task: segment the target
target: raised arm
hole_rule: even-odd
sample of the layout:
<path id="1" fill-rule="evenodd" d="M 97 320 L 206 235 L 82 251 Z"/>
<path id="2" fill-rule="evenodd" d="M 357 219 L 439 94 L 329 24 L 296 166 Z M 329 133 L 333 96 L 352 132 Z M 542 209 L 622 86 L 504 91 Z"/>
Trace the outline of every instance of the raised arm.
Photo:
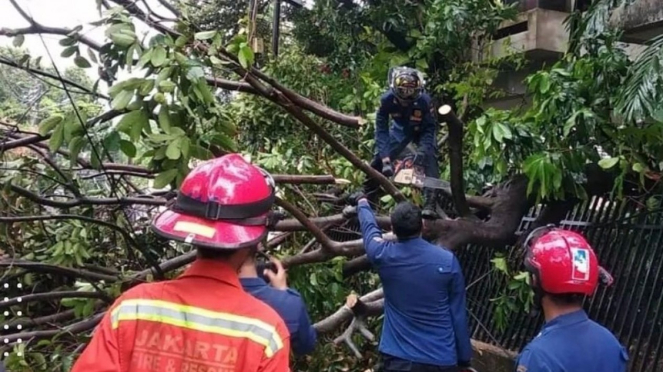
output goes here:
<path id="1" fill-rule="evenodd" d="M 386 243 L 382 240 L 382 232 L 378 225 L 373 212 L 367 200 L 364 198 L 359 201 L 357 207 L 359 222 L 363 241 L 367 256 L 371 262 L 376 263 L 384 248 Z"/>

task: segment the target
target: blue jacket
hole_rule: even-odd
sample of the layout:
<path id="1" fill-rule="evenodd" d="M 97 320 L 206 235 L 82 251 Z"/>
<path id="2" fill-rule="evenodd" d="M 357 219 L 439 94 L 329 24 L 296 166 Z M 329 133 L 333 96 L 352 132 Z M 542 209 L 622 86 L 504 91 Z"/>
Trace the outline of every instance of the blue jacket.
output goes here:
<path id="1" fill-rule="evenodd" d="M 295 354 L 300 355 L 308 354 L 314 350 L 317 338 L 316 330 L 312 327 L 306 307 L 299 293 L 292 289 L 282 290 L 276 289 L 267 284 L 262 278 L 239 278 L 244 290 L 270 306 L 283 318 L 290 333 L 291 339 L 291 347 Z"/>
<path id="2" fill-rule="evenodd" d="M 431 102 L 431 98 L 428 94 L 424 93 L 415 101 L 411 104 L 405 107 L 398 103 L 395 96 L 389 91 L 380 98 L 380 105 L 376 117 L 375 137 L 377 150 L 381 158 L 389 156 L 392 149 L 400 145 L 404 146 L 414 140 L 416 135 L 419 135 L 418 142 L 424 152 L 429 153 L 435 153 L 436 145 L 436 134 L 437 126 L 435 118 L 432 112 L 434 109 Z M 393 119 L 391 128 L 389 128 L 389 116 Z"/>
<path id="3" fill-rule="evenodd" d="M 413 362 L 444 366 L 454 366 L 461 362 L 470 362 L 472 354 L 466 311 L 466 295 L 464 278 L 458 261 L 452 252 L 429 243 L 420 237 L 396 242 L 382 240 L 381 231 L 376 222 L 373 212 L 367 202 L 362 200 L 357 208 L 364 244 L 368 259 L 377 270 L 382 283 L 385 296 L 385 315 L 379 350 L 383 353 Z"/>
<path id="4" fill-rule="evenodd" d="M 560 316 L 545 324 L 538 336 L 526 346 L 518 357 L 516 371 L 539 372 L 623 372 L 627 371 L 628 354 L 612 333 L 602 326 L 588 318 L 587 314 L 582 309 L 578 311 Z"/>

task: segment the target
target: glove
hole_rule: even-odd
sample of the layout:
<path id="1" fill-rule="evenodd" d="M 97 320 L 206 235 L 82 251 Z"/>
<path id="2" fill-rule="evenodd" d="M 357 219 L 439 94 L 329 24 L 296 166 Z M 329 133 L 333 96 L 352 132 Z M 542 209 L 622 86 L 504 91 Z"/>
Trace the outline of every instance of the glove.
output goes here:
<path id="1" fill-rule="evenodd" d="M 348 205 L 353 206 L 357 206 L 359 200 L 363 198 L 367 198 L 363 191 L 358 191 L 353 193 L 346 197 L 346 201 Z"/>
<path id="2" fill-rule="evenodd" d="M 424 166 L 425 164 L 425 159 L 426 155 L 425 152 L 421 151 L 416 152 L 415 165 L 420 166 Z"/>
<path id="3" fill-rule="evenodd" d="M 383 165 L 381 173 L 386 177 L 391 177 L 394 175 L 394 171 L 390 161 L 383 161 Z"/>
<path id="4" fill-rule="evenodd" d="M 345 219 L 349 219 L 354 218 L 357 216 L 357 207 L 355 206 L 346 206 L 342 211 L 342 215 Z"/>

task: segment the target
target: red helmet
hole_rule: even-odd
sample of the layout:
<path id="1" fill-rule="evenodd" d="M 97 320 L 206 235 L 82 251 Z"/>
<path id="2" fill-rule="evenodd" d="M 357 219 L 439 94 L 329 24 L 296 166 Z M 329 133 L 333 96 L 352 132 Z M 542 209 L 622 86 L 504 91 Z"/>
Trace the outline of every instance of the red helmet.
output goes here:
<path id="1" fill-rule="evenodd" d="M 154 219 L 152 227 L 156 233 L 166 238 L 208 248 L 235 249 L 256 245 L 266 236 L 268 229 L 274 221 L 271 209 L 275 200 L 275 188 L 273 179 L 267 172 L 247 162 L 238 154 L 229 154 L 224 156 L 204 162 L 192 170 L 182 182 L 176 199 L 169 208 Z"/>
<path id="2" fill-rule="evenodd" d="M 583 236 L 575 232 L 556 228 L 552 224 L 535 230 L 530 233 L 524 245 L 527 250 L 525 260 L 525 266 L 536 278 L 535 286 L 548 293 L 557 294 L 577 294 L 592 295 L 596 288 L 600 277 L 598 260 L 592 248 Z"/>

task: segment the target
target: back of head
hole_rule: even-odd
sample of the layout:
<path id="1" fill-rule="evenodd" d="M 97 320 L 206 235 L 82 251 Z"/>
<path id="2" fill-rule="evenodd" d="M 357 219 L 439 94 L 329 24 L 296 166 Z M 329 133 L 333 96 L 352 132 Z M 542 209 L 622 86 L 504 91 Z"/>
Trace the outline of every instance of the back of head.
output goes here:
<path id="1" fill-rule="evenodd" d="M 421 209 L 411 202 L 406 201 L 400 203 L 396 206 L 391 214 L 391 220 L 392 230 L 399 240 L 420 236 L 423 226 Z"/>
<path id="2" fill-rule="evenodd" d="M 583 236 L 573 231 L 556 228 L 552 226 L 546 226 L 533 231 L 525 242 L 526 253 L 525 262 L 525 267 L 533 275 L 532 284 L 539 300 L 545 295 L 556 305 L 561 307 L 580 306 L 585 296 L 592 296 L 599 282 L 599 269 L 598 260 L 591 246 Z"/>

